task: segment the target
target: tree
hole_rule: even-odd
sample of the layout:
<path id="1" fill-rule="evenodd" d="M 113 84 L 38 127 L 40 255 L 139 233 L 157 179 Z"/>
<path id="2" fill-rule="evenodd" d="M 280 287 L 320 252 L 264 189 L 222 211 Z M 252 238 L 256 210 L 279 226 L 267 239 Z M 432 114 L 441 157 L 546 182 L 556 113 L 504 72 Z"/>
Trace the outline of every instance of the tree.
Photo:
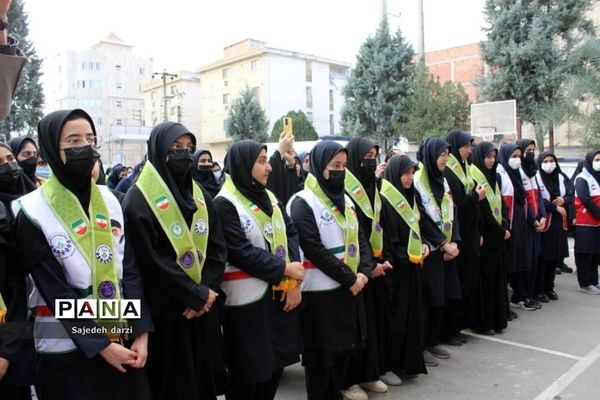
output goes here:
<path id="1" fill-rule="evenodd" d="M 410 142 L 417 143 L 427 137 L 446 135 L 450 129 L 468 129 L 469 119 L 469 99 L 462 86 L 462 85 L 449 82 L 442 84 L 429 73 L 426 67 L 421 61 L 418 65 L 410 86 L 410 95 L 408 99 L 408 116 L 406 122 L 399 124 L 396 129 Z"/>
<path id="2" fill-rule="evenodd" d="M 245 139 L 251 139 L 263 144 L 267 139 L 268 119 L 259 102 L 248 87 L 247 87 L 240 92 L 240 97 L 235 100 L 232 105 L 229 113 L 227 127 L 227 132 L 234 142 Z"/>
<path id="3" fill-rule="evenodd" d="M 399 132 L 394 129 L 395 125 L 405 122 L 407 117 L 407 97 L 410 80 L 414 72 L 412 61 L 414 54 L 412 47 L 405 40 L 400 30 L 392 37 L 389 31 L 387 20 L 383 19 L 375 35 L 367 38 L 358 53 L 356 65 L 350 73 L 347 83 L 342 92 L 345 97 L 345 104 L 342 110 L 341 122 L 343 130 L 348 134 L 373 136 L 385 149 L 399 139 Z"/>
<path id="4" fill-rule="evenodd" d="M 585 35 L 593 35 L 594 27 L 586 15 L 594 0 L 542 0 L 532 1 L 510 0 L 486 0 L 484 11 L 485 17 L 490 26 L 486 29 L 489 39 L 481 44 L 483 60 L 490 66 L 490 74 L 481 81 L 483 99 L 488 101 L 512 99 L 516 99 L 519 114 L 524 120 L 536 125 L 539 121 L 537 110 L 545 104 L 553 102 L 560 94 L 561 84 L 579 68 L 572 55 L 573 50 Z M 553 151 L 553 124 L 548 129 L 550 140 L 550 150 Z"/>
<path id="5" fill-rule="evenodd" d="M 19 47 L 28 60 L 21 74 L 20 81 L 13 103 L 11 113 L 0 124 L 0 133 L 6 141 L 13 135 L 20 133 L 32 136 L 36 133 L 39 120 L 43 117 L 44 99 L 43 89 L 40 80 L 41 76 L 42 60 L 38 57 L 34 46 L 28 39 L 28 15 L 24 12 L 23 0 L 13 0 L 7 17 L 10 22 L 10 35 L 19 42 Z"/>
<path id="6" fill-rule="evenodd" d="M 305 141 L 318 140 L 319 137 L 314 127 L 302 110 L 296 111 L 289 111 L 285 116 L 278 119 L 274 125 L 271 134 L 271 140 L 278 143 L 280 134 L 283 130 L 283 118 L 288 117 L 292 118 L 293 124 L 293 132 L 295 140 L 298 141 L 307 140 Z"/>

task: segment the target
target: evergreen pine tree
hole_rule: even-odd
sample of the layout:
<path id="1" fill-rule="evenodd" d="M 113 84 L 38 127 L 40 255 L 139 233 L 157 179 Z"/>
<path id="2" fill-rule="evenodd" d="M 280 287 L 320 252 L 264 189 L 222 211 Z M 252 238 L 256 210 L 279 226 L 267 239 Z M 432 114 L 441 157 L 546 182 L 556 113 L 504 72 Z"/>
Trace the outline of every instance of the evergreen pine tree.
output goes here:
<path id="1" fill-rule="evenodd" d="M 308 119 L 305 113 L 301 110 L 290 111 L 284 116 L 292 118 L 293 125 L 293 133 L 296 141 L 307 141 L 318 140 L 319 136 L 311 122 Z M 275 123 L 271 132 L 271 141 L 278 142 L 280 135 L 283 130 L 283 117 L 280 117 Z"/>
<path id="2" fill-rule="evenodd" d="M 240 94 L 240 97 L 235 100 L 232 105 L 229 114 L 227 126 L 227 134 L 231 137 L 234 142 L 245 139 L 251 139 L 263 144 L 267 139 L 268 120 L 265 112 L 262 108 L 259 102 L 247 86 Z"/>

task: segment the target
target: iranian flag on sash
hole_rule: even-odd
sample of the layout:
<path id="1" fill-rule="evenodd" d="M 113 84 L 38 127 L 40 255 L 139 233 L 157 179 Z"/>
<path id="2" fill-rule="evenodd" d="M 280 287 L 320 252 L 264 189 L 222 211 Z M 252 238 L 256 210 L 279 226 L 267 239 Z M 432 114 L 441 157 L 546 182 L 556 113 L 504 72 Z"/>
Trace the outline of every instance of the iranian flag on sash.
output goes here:
<path id="1" fill-rule="evenodd" d="M 402 209 L 403 208 L 405 207 L 405 202 L 403 200 L 399 200 L 396 204 L 397 207 Z"/>
<path id="2" fill-rule="evenodd" d="M 352 189 L 352 193 L 356 196 L 359 196 L 361 193 L 361 187 L 358 185 L 357 185 Z"/>
<path id="3" fill-rule="evenodd" d="M 108 224 L 108 220 L 106 216 L 102 214 L 96 214 L 96 224 L 102 229 L 104 229 Z"/>
<path id="4" fill-rule="evenodd" d="M 72 223 L 72 228 L 75 233 L 79 235 L 82 235 L 86 233 L 88 227 L 86 223 L 83 219 L 80 218 Z"/>
<path id="5" fill-rule="evenodd" d="M 253 212 L 257 212 L 260 211 L 260 208 L 255 204 L 251 202 L 249 203 L 249 207 Z"/>
<path id="6" fill-rule="evenodd" d="M 167 209 L 169 206 L 169 201 L 167 197 L 163 195 L 161 195 L 154 200 L 154 204 L 160 209 Z"/>

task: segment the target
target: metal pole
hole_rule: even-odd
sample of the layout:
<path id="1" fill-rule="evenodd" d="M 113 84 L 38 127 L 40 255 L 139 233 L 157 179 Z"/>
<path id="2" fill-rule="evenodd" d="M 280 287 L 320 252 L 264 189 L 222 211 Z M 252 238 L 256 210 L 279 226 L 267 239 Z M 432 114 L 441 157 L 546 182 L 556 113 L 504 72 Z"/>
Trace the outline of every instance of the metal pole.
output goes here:
<path id="1" fill-rule="evenodd" d="M 424 19 L 423 4 L 423 0 L 417 0 L 418 4 L 418 12 L 419 28 L 418 49 L 419 59 L 424 63 L 424 54 L 425 50 L 424 39 Z"/>
<path id="2" fill-rule="evenodd" d="M 162 97 L 163 105 L 163 121 L 168 121 L 168 100 L 166 83 L 167 77 L 171 77 L 171 80 L 179 76 L 176 74 L 167 73 L 165 68 L 162 73 L 153 73 L 152 76 L 153 79 L 156 76 L 161 76 L 161 77 L 163 84 L 163 99 Z"/>
<path id="3" fill-rule="evenodd" d="M 387 19 L 387 0 L 381 0 L 381 16 L 382 20 Z"/>

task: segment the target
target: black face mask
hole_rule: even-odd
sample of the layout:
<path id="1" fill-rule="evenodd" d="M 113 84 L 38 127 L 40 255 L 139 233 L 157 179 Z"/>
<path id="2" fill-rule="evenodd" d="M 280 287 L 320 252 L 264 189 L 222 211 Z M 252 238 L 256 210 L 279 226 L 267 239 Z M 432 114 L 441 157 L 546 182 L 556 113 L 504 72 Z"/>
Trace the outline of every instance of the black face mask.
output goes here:
<path id="1" fill-rule="evenodd" d="M 0 183 L 9 183 L 15 180 L 19 177 L 21 169 L 17 163 L 18 162 L 8 162 L 0 165 Z"/>
<path id="2" fill-rule="evenodd" d="M 208 176 L 213 173 L 212 166 L 213 165 L 199 165 L 197 168 L 200 175 L 204 176 Z"/>
<path id="3" fill-rule="evenodd" d="M 535 156 L 534 152 L 526 152 L 523 161 L 526 164 L 530 164 L 534 163 L 534 156 Z"/>
<path id="4" fill-rule="evenodd" d="M 65 158 L 65 168 L 68 174 L 74 178 L 85 179 L 91 176 L 91 173 L 96 160 L 99 156 L 98 152 L 90 145 L 80 147 L 75 150 L 72 148 L 64 148 Z"/>
<path id="5" fill-rule="evenodd" d="M 364 178 L 373 179 L 375 178 L 374 174 L 377 167 L 377 161 L 374 159 L 364 159 L 361 164 L 361 173 Z"/>
<path id="6" fill-rule="evenodd" d="M 188 153 L 179 154 L 177 153 L 169 153 L 168 159 L 166 163 L 167 166 L 172 173 L 176 175 L 186 175 L 191 169 L 193 165 L 193 161 L 192 156 Z"/>
<path id="7" fill-rule="evenodd" d="M 19 166 L 23 169 L 24 173 L 29 176 L 33 176 L 35 174 L 37 163 L 37 157 L 31 157 L 24 160 L 18 162 Z"/>
<path id="8" fill-rule="evenodd" d="M 327 181 L 332 190 L 339 190 L 344 188 L 345 178 L 345 170 L 329 170 L 329 178 Z"/>

